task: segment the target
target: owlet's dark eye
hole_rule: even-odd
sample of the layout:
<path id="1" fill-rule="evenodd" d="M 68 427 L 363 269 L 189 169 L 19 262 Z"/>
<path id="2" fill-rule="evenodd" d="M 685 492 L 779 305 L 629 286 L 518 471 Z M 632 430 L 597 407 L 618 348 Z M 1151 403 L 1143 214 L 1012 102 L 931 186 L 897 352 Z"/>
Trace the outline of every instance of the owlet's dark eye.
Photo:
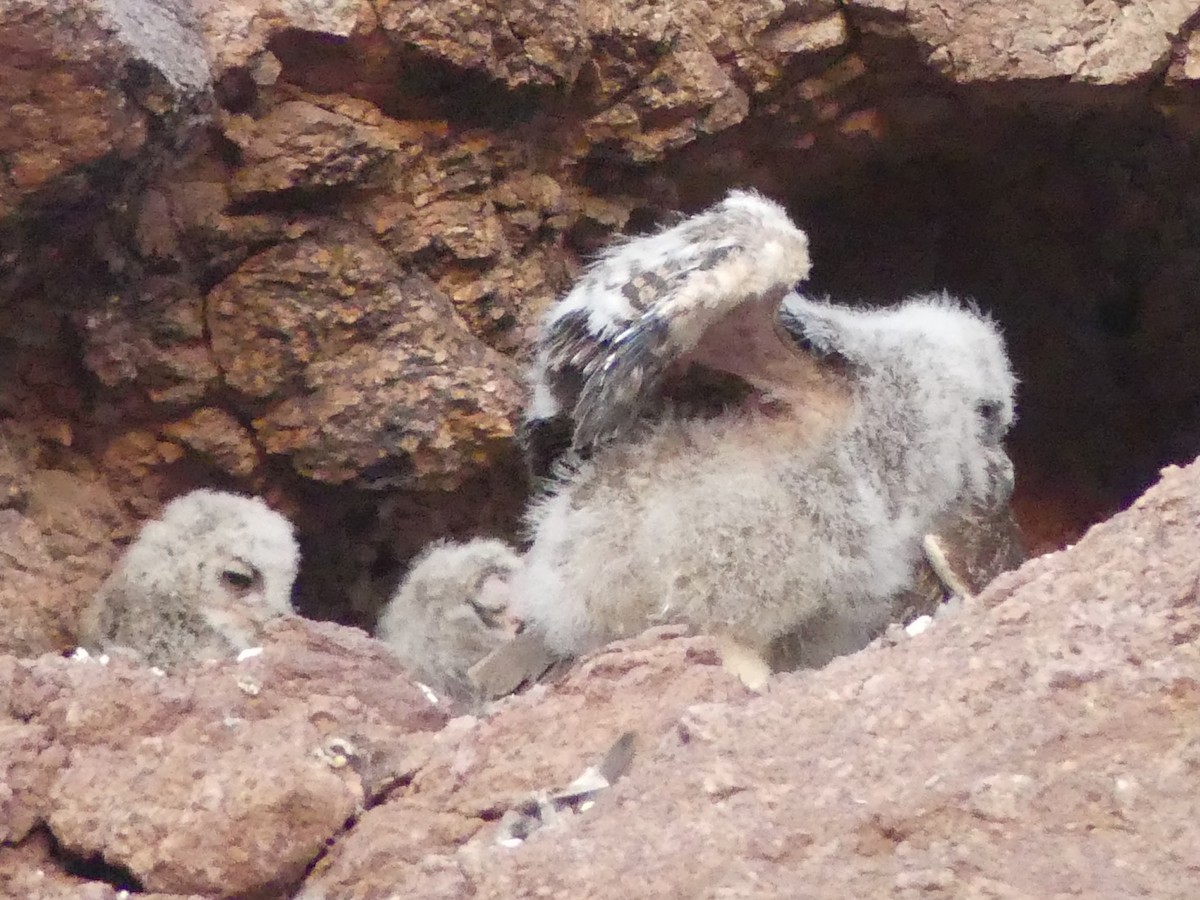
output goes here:
<path id="1" fill-rule="evenodd" d="M 999 425 L 1002 408 L 1001 403 L 984 401 L 978 404 L 977 411 L 981 418 L 989 425 Z"/>
<path id="2" fill-rule="evenodd" d="M 253 568 L 230 567 L 223 570 L 220 577 L 222 582 L 238 593 L 245 593 L 254 585 L 257 573 Z"/>
<path id="3" fill-rule="evenodd" d="M 499 627 L 501 623 L 499 615 L 497 610 L 490 609 L 479 603 L 474 600 L 468 600 L 468 603 L 477 617 L 487 628 L 492 629 Z"/>

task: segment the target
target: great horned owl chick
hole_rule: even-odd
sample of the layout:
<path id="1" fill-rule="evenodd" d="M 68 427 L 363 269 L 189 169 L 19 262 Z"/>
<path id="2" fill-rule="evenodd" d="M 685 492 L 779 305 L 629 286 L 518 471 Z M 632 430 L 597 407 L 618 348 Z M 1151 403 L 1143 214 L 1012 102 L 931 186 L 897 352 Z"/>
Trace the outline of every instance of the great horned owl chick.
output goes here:
<path id="1" fill-rule="evenodd" d="M 518 615 L 541 630 L 551 650 L 570 655 L 664 622 L 685 622 L 745 649 L 761 662 L 776 637 L 803 629 L 814 660 L 861 647 L 893 617 L 895 598 L 911 584 L 925 534 L 960 505 L 1003 503 L 1012 489 L 1013 469 L 1001 443 L 1013 419 L 1014 379 L 999 331 L 991 319 L 943 294 L 915 297 L 894 308 L 860 309 L 809 300 L 791 290 L 810 271 L 806 238 L 780 207 L 755 194 L 736 192 L 711 209 L 649 237 L 627 241 L 601 257 L 547 316 L 539 339 L 526 427 L 534 471 L 551 472 L 549 486 L 528 517 L 533 541 L 513 586 Z"/>
<path id="2" fill-rule="evenodd" d="M 498 540 L 479 539 L 460 544 L 440 541 L 427 548 L 418 557 L 380 616 L 375 635 L 390 647 L 415 678 L 436 692 L 461 701 L 473 700 L 476 692 L 468 675 L 469 669 L 512 637 L 512 621 L 508 614 L 510 581 L 521 566 L 521 559 L 506 545 Z"/>
<path id="3" fill-rule="evenodd" d="M 203 659 L 222 658 L 257 644 L 261 628 L 268 620 L 291 613 L 291 591 L 298 571 L 299 551 L 290 522 L 260 499 L 201 488 L 173 500 L 165 506 L 158 518 L 146 524 L 95 596 L 81 620 L 80 644 L 95 649 L 122 647 L 135 651 L 149 664 L 166 667 Z"/>

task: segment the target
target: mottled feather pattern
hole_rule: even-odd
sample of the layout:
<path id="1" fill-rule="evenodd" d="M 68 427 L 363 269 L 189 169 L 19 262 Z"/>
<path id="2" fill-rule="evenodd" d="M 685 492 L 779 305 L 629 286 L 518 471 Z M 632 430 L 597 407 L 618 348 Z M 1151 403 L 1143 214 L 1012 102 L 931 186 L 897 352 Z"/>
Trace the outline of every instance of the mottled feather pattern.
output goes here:
<path id="1" fill-rule="evenodd" d="M 553 416 L 527 420 L 520 426 L 519 437 L 523 447 L 527 466 L 534 479 L 544 479 L 551 475 L 557 462 L 571 449 L 573 438 L 574 426 L 569 416 L 565 412 Z"/>
<path id="2" fill-rule="evenodd" d="M 651 399 L 673 358 L 661 351 L 668 340 L 669 322 L 653 314 L 646 314 L 637 324 L 618 335 L 603 359 L 603 364 L 590 373 L 576 404 L 574 413 L 575 427 L 572 446 L 576 452 L 586 452 L 613 436 L 630 431 Z"/>
<path id="3" fill-rule="evenodd" d="M 531 380 L 542 401 L 533 403 L 526 420 L 532 422 L 567 412 L 575 426 L 571 448 L 584 457 L 600 444 L 627 434 L 661 393 L 663 375 L 694 346 L 712 322 L 754 297 L 781 297 L 808 273 L 807 237 L 789 221 L 782 208 L 757 194 L 736 191 L 711 209 L 650 236 L 625 240 L 606 251 L 550 313 L 544 324 Z M 539 447 L 531 455 L 543 456 Z"/>
<path id="4" fill-rule="evenodd" d="M 543 355 L 533 381 L 553 379 L 555 365 L 583 362 L 579 394 L 561 398 L 575 425 L 575 462 L 561 469 L 529 514 L 531 544 L 512 592 L 520 613 L 556 653 L 575 654 L 658 623 L 681 621 L 765 653 L 773 641 L 792 633 L 803 636 L 803 664 L 815 664 L 862 646 L 891 620 L 921 558 L 923 536 L 965 508 L 1003 508 L 1012 486 L 1012 467 L 1001 441 L 1012 421 L 1015 383 L 1000 332 L 979 310 L 942 294 L 916 297 L 889 308 L 848 307 L 804 298 L 790 289 L 808 273 L 807 243 L 796 227 L 747 212 L 769 202 L 742 194 L 662 234 L 625 243 L 589 272 L 585 290 L 570 292 L 547 319 L 548 343 L 560 317 L 571 320 L 571 360 Z M 743 401 L 696 416 L 664 394 L 667 369 L 698 366 L 749 385 Z"/>
<path id="5" fill-rule="evenodd" d="M 715 207 L 658 234 L 623 242 L 602 256 L 545 319 L 531 376 L 524 431 L 531 468 L 546 480 L 528 515 L 530 546 L 505 580 L 513 612 L 526 629 L 465 670 L 470 689 L 486 697 L 508 692 L 596 646 L 661 623 L 683 623 L 717 638 L 727 663 L 741 659 L 738 646 L 791 667 L 812 666 L 860 648 L 912 604 L 925 536 L 951 523 L 967 532 L 961 545 L 986 569 L 988 544 L 976 553 L 970 541 L 987 514 L 1006 516 L 1012 469 L 1001 442 L 1013 418 L 1013 378 L 999 331 L 987 317 L 943 294 L 912 298 L 895 307 L 869 310 L 810 300 L 791 290 L 808 272 L 807 240 L 777 206 L 755 195 L 736 192 Z M 478 590 L 477 580 L 451 562 L 456 549 L 444 546 L 415 567 L 403 592 L 423 584 L 418 607 L 463 610 Z M 445 657 L 411 609 L 401 617 L 416 660 L 433 668 L 426 677 L 463 677 L 463 664 L 485 647 L 477 641 Z M 443 616 L 433 630 L 444 637 L 473 633 L 471 616 Z M 461 562 L 484 562 L 494 549 L 466 546 Z"/>
<path id="6" fill-rule="evenodd" d="M 521 565 L 521 560 L 505 543 L 490 539 L 477 539 L 464 543 L 438 542 L 428 546 L 416 560 L 381 614 L 375 635 L 388 645 L 413 676 L 439 694 L 461 701 L 471 701 L 476 694 L 469 675 L 470 668 L 513 637 L 506 617 L 508 581 Z"/>
<path id="7" fill-rule="evenodd" d="M 794 307 L 790 306 L 785 302 L 779 311 L 779 325 L 786 331 L 797 347 L 820 358 L 834 362 L 848 362 L 834 346 L 835 332 L 825 323 L 813 321 L 811 317 L 803 319 Z"/>
<path id="8" fill-rule="evenodd" d="M 547 481 L 528 515 L 529 549 L 523 557 L 502 542 L 435 543 L 417 558 L 382 615 L 376 631 L 414 676 L 440 694 L 469 703 L 561 667 L 562 660 L 660 623 L 683 623 L 766 658 L 772 650 L 790 666 L 815 665 L 863 646 L 925 591 L 917 581 L 924 537 L 948 530 L 968 575 L 989 576 L 1011 556 L 992 553 L 1012 522 L 1006 506 L 1014 476 L 1002 441 L 1013 421 L 1014 379 L 999 330 L 979 309 L 942 294 L 911 298 L 893 308 L 873 309 L 809 300 L 793 290 L 809 274 L 808 240 L 777 205 L 753 193 L 735 192 L 709 210 L 650 236 L 623 241 L 603 255 L 542 322 L 523 430 L 532 469 Z M 171 502 L 142 532 L 86 611 L 81 636 L 90 647 L 128 647 L 158 666 L 222 657 L 257 644 L 267 621 L 288 614 L 299 554 L 291 524 L 259 499 L 201 490 Z M 515 620 L 526 628 L 514 641 Z"/>
<path id="9" fill-rule="evenodd" d="M 299 566 L 299 551 L 291 523 L 259 498 L 201 489 L 171 500 L 157 520 L 148 521 L 91 601 L 80 622 L 80 645 L 103 651 L 118 646 L 135 652 L 152 665 L 169 666 L 230 655 L 255 644 L 266 621 L 292 613 L 291 592 Z"/>

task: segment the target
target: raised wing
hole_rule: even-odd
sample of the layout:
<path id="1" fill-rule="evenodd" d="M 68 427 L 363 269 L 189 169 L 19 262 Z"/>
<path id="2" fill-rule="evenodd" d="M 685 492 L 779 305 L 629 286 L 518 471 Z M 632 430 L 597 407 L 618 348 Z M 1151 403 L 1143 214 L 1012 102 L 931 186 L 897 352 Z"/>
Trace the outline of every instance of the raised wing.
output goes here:
<path id="1" fill-rule="evenodd" d="M 711 208 L 651 236 L 635 238 L 616 245 L 593 263 L 573 289 L 551 310 L 542 326 L 532 376 L 532 395 L 526 417 L 526 446 L 534 474 L 545 474 L 558 456 L 570 449 L 585 457 L 600 444 L 626 434 L 660 397 L 667 372 L 705 344 L 705 360 L 716 355 L 731 363 L 743 348 L 753 355 L 763 352 L 763 336 L 781 345 L 774 323 L 782 298 L 810 272 L 808 241 L 780 206 L 752 192 L 735 191 Z M 719 330 L 737 341 L 752 335 L 753 347 L 720 346 L 713 333 Z M 717 368 L 739 375 L 736 364 Z"/>

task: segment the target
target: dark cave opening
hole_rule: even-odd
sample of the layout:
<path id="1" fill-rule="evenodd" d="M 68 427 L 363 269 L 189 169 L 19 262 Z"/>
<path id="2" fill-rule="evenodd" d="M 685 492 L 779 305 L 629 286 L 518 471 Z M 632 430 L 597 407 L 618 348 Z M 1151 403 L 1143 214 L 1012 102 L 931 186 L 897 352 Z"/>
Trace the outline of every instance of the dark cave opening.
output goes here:
<path id="1" fill-rule="evenodd" d="M 298 611 L 313 618 L 333 620 L 372 631 L 381 607 L 390 597 L 412 558 L 434 540 L 464 540 L 485 535 L 519 540 L 522 514 L 530 492 L 524 469 L 515 452 L 498 459 L 495 465 L 453 491 L 384 492 L 298 482 L 295 496 L 300 511 L 296 521 L 303 562 L 293 599 Z"/>
<path id="2" fill-rule="evenodd" d="M 701 208 L 733 185 L 754 186 L 782 200 L 810 237 L 813 260 L 812 293 L 842 302 L 890 302 L 910 294 L 944 290 L 975 301 L 1002 323 L 1020 380 L 1018 422 L 1009 439 L 1019 478 L 1014 505 L 1031 551 L 1040 552 L 1072 543 L 1090 525 L 1129 505 L 1168 463 L 1189 463 L 1200 451 L 1200 251 L 1200 195 L 1192 177 L 1200 158 L 1197 136 L 1147 101 L 1145 89 L 1079 91 L 1034 102 L 1030 89 L 1015 87 L 933 90 L 922 103 L 911 95 L 878 102 L 870 111 L 879 130 L 865 151 L 863 135 L 837 135 L 808 149 L 797 126 L 777 121 L 753 122 L 688 148 L 669 167 L 685 209 Z M 917 132 L 907 129 L 905 116 L 918 106 L 938 113 Z M 730 174 L 729 158 L 741 160 L 742 168 Z"/>
<path id="3" fill-rule="evenodd" d="M 84 857 L 64 847 L 47 828 L 45 833 L 51 858 L 57 862 L 65 873 L 88 882 L 96 882 L 108 885 L 116 891 L 128 894 L 139 894 L 144 892 L 144 888 L 138 879 L 125 867 L 109 863 L 98 855 Z"/>
<path id="4" fill-rule="evenodd" d="M 346 38 L 288 28 L 274 37 L 268 46 L 282 64 L 281 80 L 318 94 L 346 93 L 369 100 L 394 119 L 444 118 L 450 122 L 495 128 L 512 127 L 534 119 L 555 92 L 553 88 L 535 85 L 512 90 L 501 82 L 421 50 L 418 46 L 390 40 L 379 32 Z M 231 92 L 238 107 L 249 107 L 243 90 Z"/>

